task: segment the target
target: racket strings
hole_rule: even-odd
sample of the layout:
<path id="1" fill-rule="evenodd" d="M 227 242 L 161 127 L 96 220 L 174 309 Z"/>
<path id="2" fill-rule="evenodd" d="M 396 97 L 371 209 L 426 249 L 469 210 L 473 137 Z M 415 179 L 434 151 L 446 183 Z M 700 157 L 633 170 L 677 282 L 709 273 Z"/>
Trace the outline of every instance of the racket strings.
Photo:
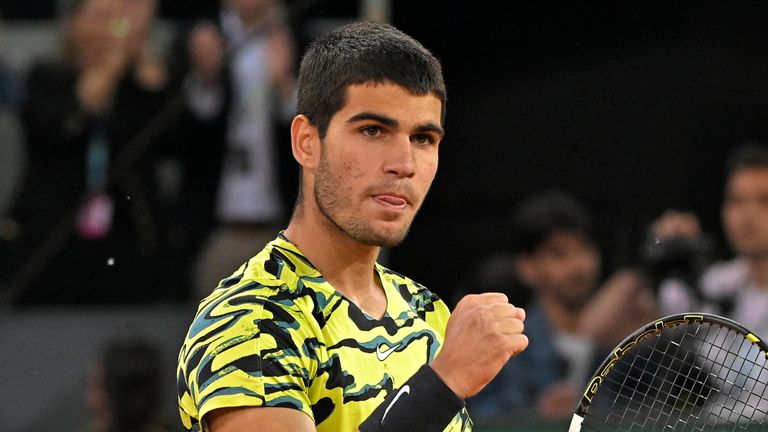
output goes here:
<path id="1" fill-rule="evenodd" d="M 749 341 L 739 334 L 731 330 L 727 335 L 725 341 L 718 337 L 712 344 L 716 350 L 716 355 L 707 357 L 707 366 L 710 370 L 715 382 L 714 388 L 718 390 L 719 397 L 713 399 L 711 412 L 709 416 L 713 423 L 723 423 L 735 425 L 742 424 L 749 422 L 763 424 L 767 416 L 765 406 L 766 402 L 765 395 L 766 358 L 764 354 Z"/>
<path id="2" fill-rule="evenodd" d="M 677 364 L 680 356 L 679 351 L 682 345 L 659 338 L 655 340 L 655 344 L 644 349 L 647 353 L 634 356 L 627 370 L 640 370 L 640 377 L 633 377 L 625 372 L 625 376 L 631 380 L 631 387 L 626 387 L 626 379 L 623 387 L 614 392 L 614 403 L 612 410 L 618 413 L 617 404 L 627 388 L 631 388 L 631 395 L 626 399 L 631 403 L 625 403 L 625 410 L 615 421 L 629 421 L 637 427 L 647 427 L 651 421 L 655 424 L 666 424 L 674 413 L 675 403 L 672 399 L 679 400 L 679 394 L 683 389 L 683 385 L 678 381 L 680 376 L 675 376 L 675 371 L 683 368 Z M 674 359 L 673 364 L 668 365 L 662 360 L 666 358 Z M 690 374 L 696 368 L 688 367 L 687 379 L 690 380 Z M 642 363 L 642 368 L 638 369 L 638 362 Z M 661 355 L 660 361 L 655 359 Z M 637 394 L 642 396 L 637 400 Z M 632 413 L 632 418 L 627 414 Z M 662 419 L 666 416 L 667 420 Z"/>
<path id="3" fill-rule="evenodd" d="M 629 353 L 620 357 L 606 376 L 585 417 L 584 430 L 654 430 L 697 431 L 712 430 L 711 425 L 729 425 L 743 431 L 742 424 L 763 425 L 768 417 L 767 396 L 768 368 L 764 353 L 742 335 L 727 327 L 705 323 L 695 323 L 668 328 L 639 340 Z"/>
<path id="4" fill-rule="evenodd" d="M 629 421 L 640 426 L 645 426 L 649 416 L 654 410 L 656 403 L 655 395 L 662 391 L 659 380 L 651 379 L 658 374 L 660 363 L 653 361 L 653 351 L 643 348 L 641 352 L 629 357 L 629 363 L 619 362 L 614 367 L 615 371 L 606 377 L 606 381 L 601 389 L 603 399 L 608 395 L 612 395 L 610 408 L 606 410 L 612 418 L 606 419 L 610 424 L 624 421 Z M 667 345 L 664 351 L 668 350 L 671 345 Z M 664 371 L 662 377 L 669 371 Z M 627 373 L 632 370 L 635 374 Z M 615 378 L 622 378 L 620 382 Z"/>

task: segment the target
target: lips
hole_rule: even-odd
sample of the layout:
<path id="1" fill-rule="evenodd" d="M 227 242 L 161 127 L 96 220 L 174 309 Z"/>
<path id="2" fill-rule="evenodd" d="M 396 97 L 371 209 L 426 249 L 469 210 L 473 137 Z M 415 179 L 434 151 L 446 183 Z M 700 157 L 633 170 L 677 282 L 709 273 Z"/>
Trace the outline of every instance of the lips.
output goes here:
<path id="1" fill-rule="evenodd" d="M 382 193 L 373 195 L 373 198 L 381 204 L 386 207 L 396 209 L 403 209 L 408 206 L 410 202 L 406 196 L 398 194 L 385 192 L 387 193 Z"/>

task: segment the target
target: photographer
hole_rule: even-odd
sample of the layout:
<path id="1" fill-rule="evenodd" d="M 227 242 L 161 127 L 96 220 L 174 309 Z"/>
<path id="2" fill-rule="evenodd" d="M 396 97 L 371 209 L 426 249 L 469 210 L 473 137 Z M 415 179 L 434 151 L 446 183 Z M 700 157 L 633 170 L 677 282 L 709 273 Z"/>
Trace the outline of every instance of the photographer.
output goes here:
<path id="1" fill-rule="evenodd" d="M 583 389 L 584 384 L 600 359 L 631 331 L 657 316 L 651 291 L 639 273 L 628 269 L 617 270 L 603 281 L 602 254 L 595 239 L 595 226 L 590 209 L 573 196 L 561 191 L 547 191 L 532 196 L 520 202 L 509 219 L 511 230 L 507 243 L 510 253 L 506 260 L 483 268 L 484 273 L 476 279 L 480 283 L 492 273 L 507 277 L 506 283 L 498 283 L 499 290 L 512 298 L 521 298 L 520 289 L 529 292 L 525 329 L 532 342 L 531 348 L 510 360 L 491 384 L 470 402 L 471 413 L 479 426 L 501 426 L 520 422 L 559 421 L 570 417 Z M 501 265 L 507 265 L 506 273 L 500 271 Z M 481 285 L 478 292 L 488 289 Z"/>
<path id="2" fill-rule="evenodd" d="M 718 313 L 740 322 L 760 335 L 768 335 L 768 314 L 764 313 L 768 305 L 768 145 L 752 143 L 741 146 L 732 153 L 727 164 L 727 177 L 721 214 L 726 237 L 735 254 L 733 259 L 703 267 L 709 243 L 701 232 L 697 218 L 694 214 L 668 211 L 651 226 L 657 256 L 666 256 L 667 260 L 657 259 L 657 268 L 672 269 L 669 250 L 675 248 L 688 251 L 687 255 L 677 253 L 677 262 L 685 264 L 686 271 L 676 273 L 672 271 L 665 272 L 658 285 L 658 299 L 663 312 L 670 313 L 698 310 Z M 696 271 L 701 265 L 701 272 Z"/>

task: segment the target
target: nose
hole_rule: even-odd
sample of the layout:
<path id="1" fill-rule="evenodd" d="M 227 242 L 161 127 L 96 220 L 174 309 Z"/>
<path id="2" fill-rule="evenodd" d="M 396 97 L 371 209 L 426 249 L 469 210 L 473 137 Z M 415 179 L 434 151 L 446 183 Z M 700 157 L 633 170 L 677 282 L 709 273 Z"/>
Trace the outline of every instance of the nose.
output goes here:
<path id="1" fill-rule="evenodd" d="M 396 175 L 398 177 L 413 177 L 415 173 L 414 149 L 409 136 L 404 134 L 396 140 L 389 146 L 386 157 L 385 170 L 387 173 Z"/>

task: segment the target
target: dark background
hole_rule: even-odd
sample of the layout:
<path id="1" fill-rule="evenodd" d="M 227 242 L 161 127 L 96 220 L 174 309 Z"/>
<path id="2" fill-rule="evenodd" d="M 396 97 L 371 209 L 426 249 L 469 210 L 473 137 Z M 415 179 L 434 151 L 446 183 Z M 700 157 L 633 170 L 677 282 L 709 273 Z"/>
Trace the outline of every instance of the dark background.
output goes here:
<path id="1" fill-rule="evenodd" d="M 522 198 L 543 189 L 559 188 L 579 196 L 596 213 L 607 270 L 638 263 L 637 251 L 648 224 L 669 207 L 697 211 L 704 227 L 720 238 L 719 204 L 722 196 L 724 161 L 728 152 L 741 141 L 767 139 L 768 89 L 768 2 L 670 1 L 538 2 L 396 2 L 394 23 L 423 42 L 443 60 L 448 89 L 447 137 L 441 148 L 441 166 L 430 196 L 406 243 L 393 252 L 393 268 L 413 276 L 445 296 L 460 285 L 472 285 L 477 262 L 495 248 L 502 247 L 509 211 Z"/>
<path id="2" fill-rule="evenodd" d="M 742 141 L 768 139 L 765 119 L 768 112 L 768 1 L 540 1 L 534 2 L 393 0 L 393 23 L 423 42 L 443 61 L 448 90 L 447 136 L 441 148 L 441 166 L 433 189 L 405 244 L 390 252 L 390 265 L 447 297 L 460 286 L 472 285 L 475 268 L 484 256 L 503 246 L 508 213 L 519 199 L 552 187 L 565 190 L 584 200 L 597 215 L 607 271 L 637 262 L 637 250 L 648 223 L 669 207 L 697 211 L 705 228 L 720 237 L 719 208 L 722 193 L 724 160 L 728 152 Z M 358 13 L 358 1 L 287 0 L 298 27 L 315 18 L 354 18 Z M 55 0 L 28 2 L 0 0 L 0 13 L 6 19 L 54 19 L 57 9 Z M 214 7 L 216 2 L 163 0 L 160 7 L 164 18 L 185 18 Z"/>

